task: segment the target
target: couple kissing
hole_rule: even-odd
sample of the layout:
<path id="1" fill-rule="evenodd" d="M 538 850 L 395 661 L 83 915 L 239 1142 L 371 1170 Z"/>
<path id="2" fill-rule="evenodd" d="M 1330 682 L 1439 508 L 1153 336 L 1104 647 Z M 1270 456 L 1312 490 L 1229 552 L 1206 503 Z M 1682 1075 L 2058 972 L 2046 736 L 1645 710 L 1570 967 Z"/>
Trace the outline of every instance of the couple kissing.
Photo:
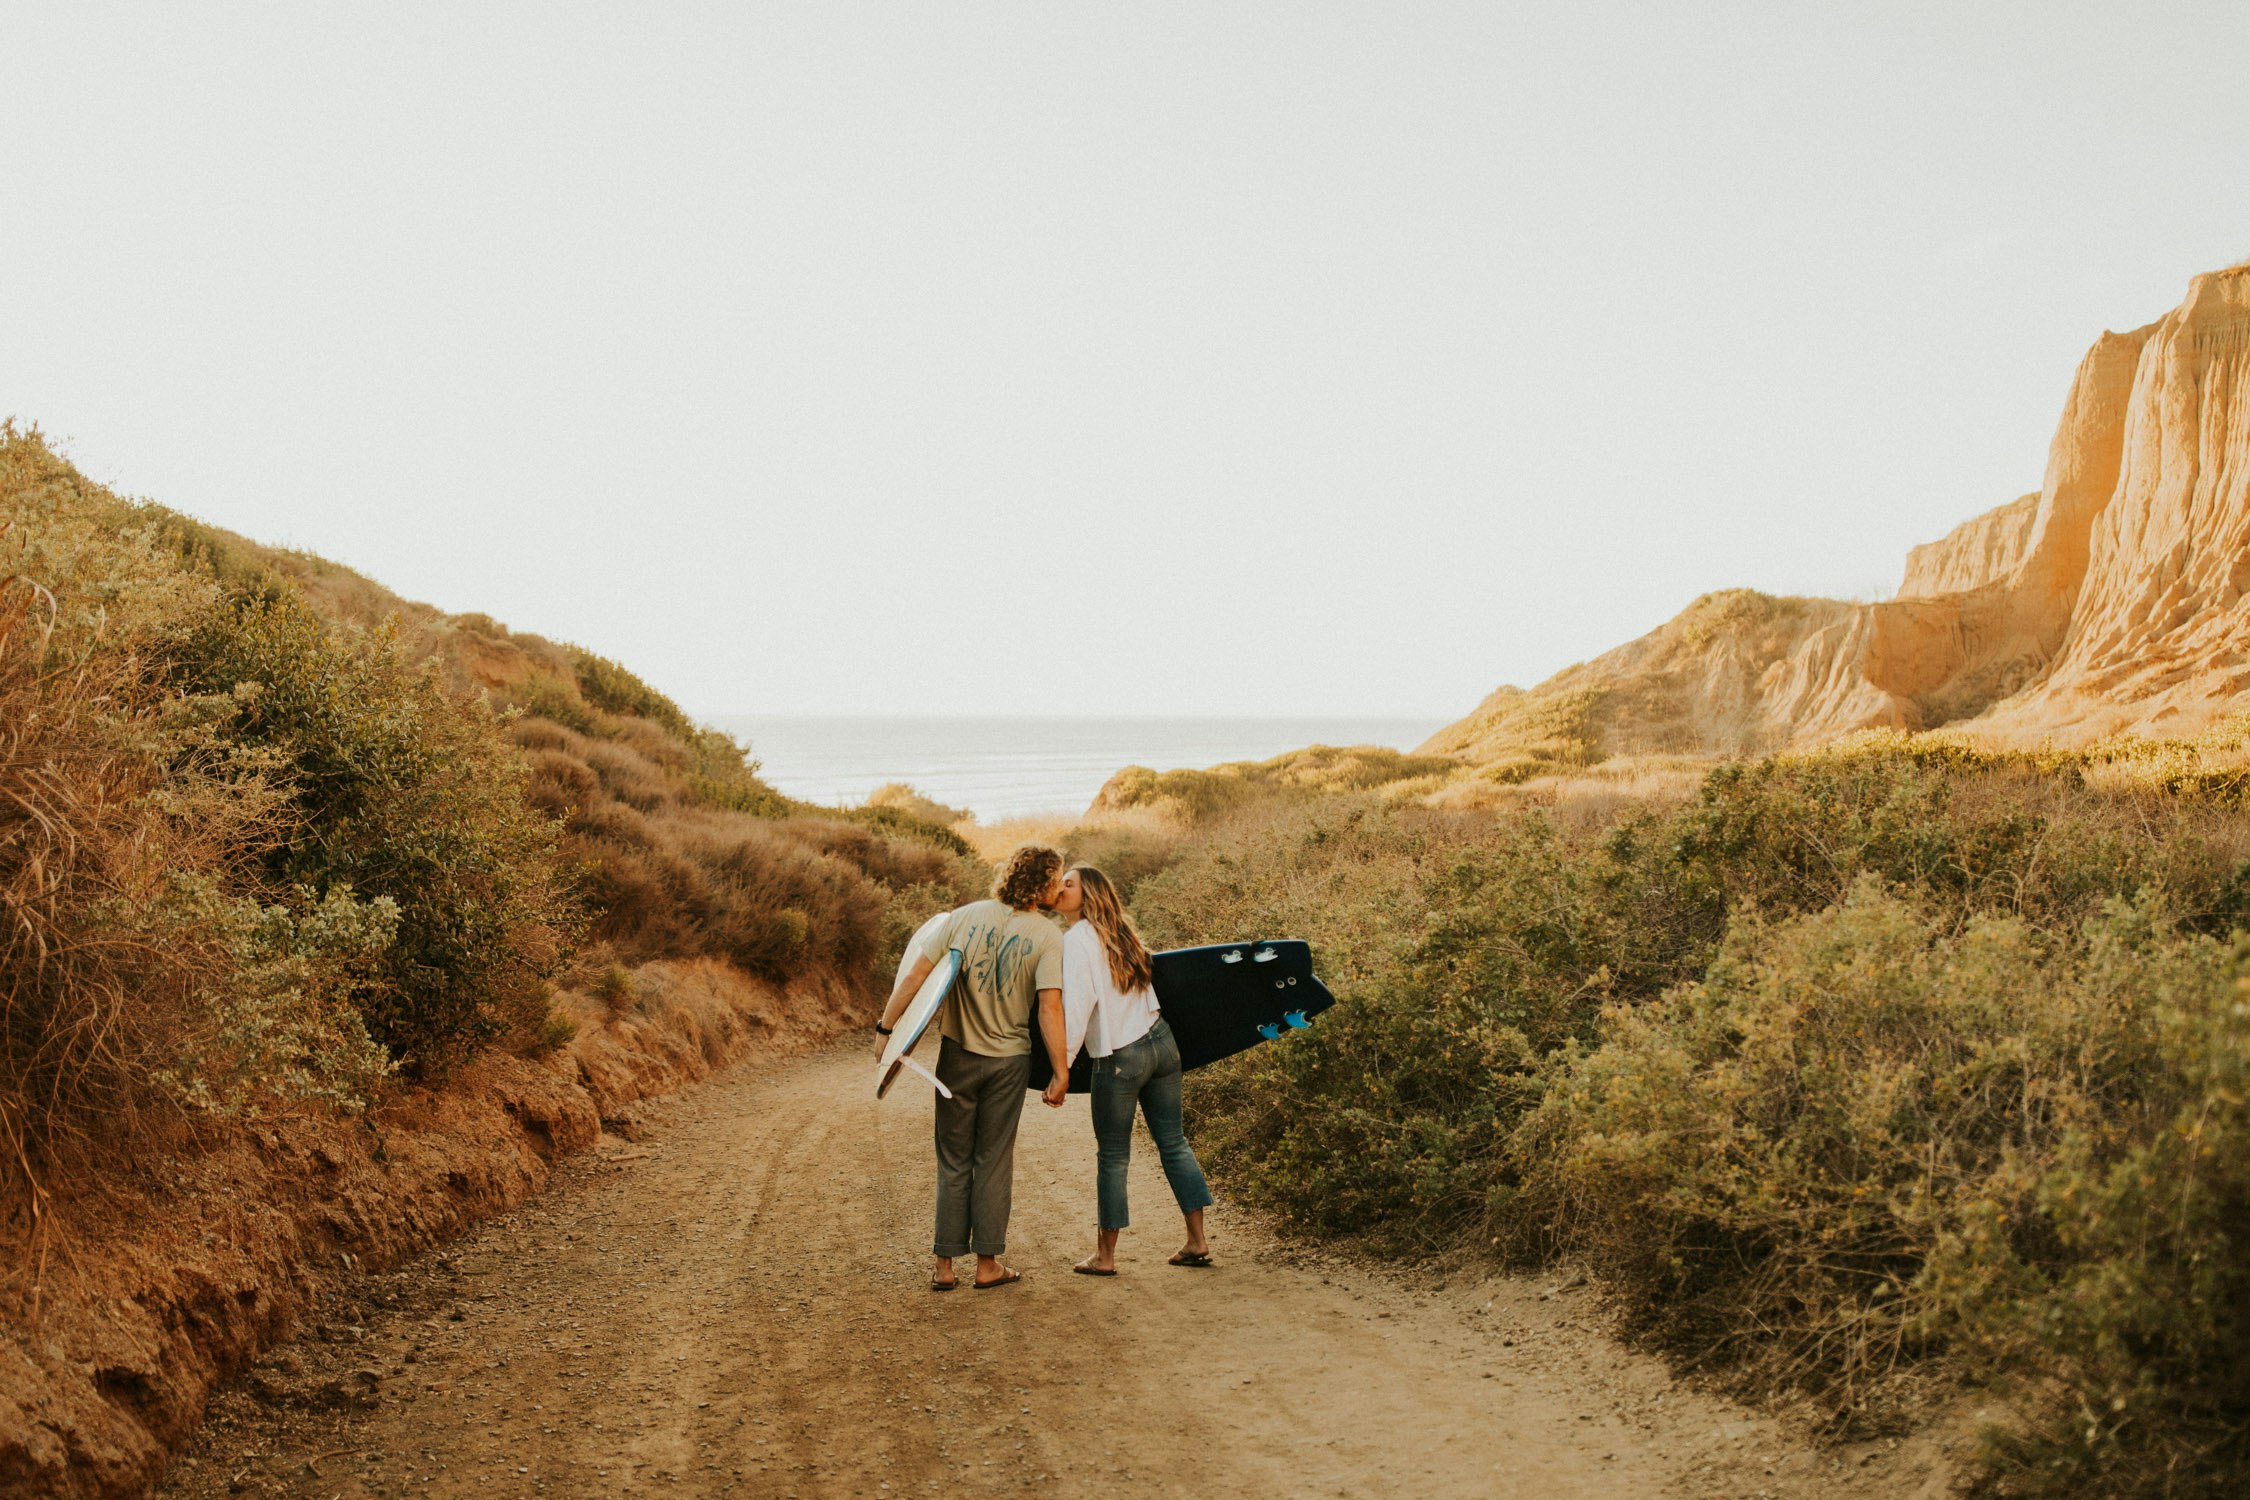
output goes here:
<path id="1" fill-rule="evenodd" d="M 953 1096 L 934 1095 L 937 1182 L 932 1291 L 950 1291 L 958 1285 L 953 1261 L 972 1252 L 978 1261 L 972 1284 L 978 1291 L 1012 1285 L 1022 1276 L 1001 1262 L 1011 1206 L 1016 1136 L 1028 1087 L 1035 1007 L 1053 1075 L 1041 1098 L 1050 1108 L 1064 1106 L 1072 1061 L 1083 1047 L 1093 1060 L 1092 1117 L 1096 1146 L 1097 1235 L 1094 1254 L 1072 1268 L 1081 1275 L 1114 1276 L 1117 1235 L 1128 1226 L 1127 1176 L 1135 1111 L 1144 1116 L 1186 1225 L 1186 1242 L 1170 1264 L 1200 1268 L 1212 1265 L 1202 1219 L 1213 1197 L 1181 1126 L 1181 1057 L 1151 985 L 1152 960 L 1108 877 L 1092 866 L 1065 867 L 1061 853 L 1035 843 L 1016 849 L 1002 867 L 990 898 L 960 907 L 923 942 L 889 999 L 877 1028 L 879 1047 L 931 971 L 954 948 L 962 965 L 938 1013 L 941 1047 L 935 1074 Z"/>

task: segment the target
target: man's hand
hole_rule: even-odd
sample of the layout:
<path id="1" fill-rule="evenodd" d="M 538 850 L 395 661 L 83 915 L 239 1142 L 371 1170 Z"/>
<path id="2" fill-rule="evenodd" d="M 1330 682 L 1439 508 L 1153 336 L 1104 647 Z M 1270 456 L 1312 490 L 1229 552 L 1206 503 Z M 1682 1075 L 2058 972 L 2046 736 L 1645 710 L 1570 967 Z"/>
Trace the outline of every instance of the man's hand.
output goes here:
<path id="1" fill-rule="evenodd" d="M 896 1027 L 906 1007 L 935 967 L 935 962 L 925 957 L 917 956 L 914 962 L 900 978 L 877 1023 L 879 1027 Z M 875 1039 L 875 1057 L 880 1062 L 892 1038 L 878 1030 Z"/>
<path id="2" fill-rule="evenodd" d="M 1056 987 L 1038 990 L 1036 999 L 1041 1038 L 1047 1049 L 1053 1078 L 1041 1097 L 1049 1107 L 1061 1108 L 1067 1096 L 1070 1059 L 1065 1050 L 1066 1022 L 1061 990 Z"/>

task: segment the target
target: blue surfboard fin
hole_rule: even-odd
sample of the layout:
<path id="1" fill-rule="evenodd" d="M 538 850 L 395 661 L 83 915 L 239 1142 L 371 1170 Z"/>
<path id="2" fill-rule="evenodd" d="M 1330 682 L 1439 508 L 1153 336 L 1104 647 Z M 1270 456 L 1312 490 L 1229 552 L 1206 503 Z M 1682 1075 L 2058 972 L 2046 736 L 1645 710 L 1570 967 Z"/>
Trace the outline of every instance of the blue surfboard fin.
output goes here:
<path id="1" fill-rule="evenodd" d="M 1268 1041 L 1278 1039 L 1281 1033 L 1281 1027 L 1273 1023 L 1266 1023 L 1258 1026 L 1257 1031 Z"/>
<path id="2" fill-rule="evenodd" d="M 1308 1029 L 1311 1023 L 1302 1010 L 1287 1012 L 1283 1019 L 1291 1029 Z"/>

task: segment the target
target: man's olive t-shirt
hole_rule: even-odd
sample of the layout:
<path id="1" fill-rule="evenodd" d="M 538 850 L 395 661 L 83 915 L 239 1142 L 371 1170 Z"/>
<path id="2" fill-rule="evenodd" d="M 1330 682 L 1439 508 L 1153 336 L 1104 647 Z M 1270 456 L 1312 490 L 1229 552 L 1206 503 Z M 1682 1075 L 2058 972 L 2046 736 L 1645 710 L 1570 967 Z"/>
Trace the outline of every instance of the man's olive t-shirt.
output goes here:
<path id="1" fill-rule="evenodd" d="M 949 948 L 961 949 L 962 967 L 940 1011 L 939 1032 L 972 1053 L 999 1058 L 1030 1054 L 1030 1020 L 1039 989 L 1061 989 L 1062 933 L 1052 920 L 1034 911 L 1017 911 L 995 898 L 964 905 L 924 945 L 920 954 L 934 962 L 941 961 Z"/>

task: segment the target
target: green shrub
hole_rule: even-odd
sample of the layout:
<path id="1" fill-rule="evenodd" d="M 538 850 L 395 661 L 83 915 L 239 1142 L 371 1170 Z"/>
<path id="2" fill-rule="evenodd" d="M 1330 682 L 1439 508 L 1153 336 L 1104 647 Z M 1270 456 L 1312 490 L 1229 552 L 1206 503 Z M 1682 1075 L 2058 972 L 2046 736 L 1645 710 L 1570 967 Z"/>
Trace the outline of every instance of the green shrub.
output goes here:
<path id="1" fill-rule="evenodd" d="M 227 895 L 206 878 L 175 877 L 175 905 L 189 932 L 222 934 L 232 961 L 204 996 L 205 1015 L 172 1062 L 158 1069 L 155 1076 L 189 1106 L 214 1114 L 255 1113 L 265 1107 L 323 1103 L 350 1114 L 364 1110 L 395 1065 L 370 1035 L 359 1011 L 398 929 L 399 908 L 388 896 L 360 903 L 347 887 L 335 886 L 318 899 L 300 890 L 288 904 L 261 905 L 252 898 Z"/>
<path id="2" fill-rule="evenodd" d="M 2239 933 L 2230 943 L 2150 941 L 2123 923 L 2098 937 L 2086 959 L 2088 999 L 2115 1017 L 2107 1056 L 2089 1047 L 2070 1060 L 2107 1093 L 2065 1132 L 2037 1184 L 2032 1232 L 2009 1233 L 1997 1222 L 1944 1248 L 1926 1275 L 1949 1318 L 1987 1361 L 2045 1377 L 2029 1430 L 1996 1435 L 2000 1457 L 2041 1492 L 2235 1496 L 2250 1490 L 2250 1110 L 2250 955 Z"/>
<path id="3" fill-rule="evenodd" d="M 1189 826 L 1211 822 L 1239 809 L 1278 799 L 1303 800 L 1382 790 L 1396 797 L 1433 789 L 1462 770 L 1460 763 L 1448 757 L 1412 755 L 1378 746 L 1314 746 L 1257 762 L 1232 762 L 1205 769 L 1154 770 L 1134 765 L 1112 775 L 1097 797 L 1094 810 L 1103 814 L 1143 809 L 1168 815 Z"/>
<path id="4" fill-rule="evenodd" d="M 1818 753 L 1719 766 L 1668 829 L 1679 879 L 1697 898 L 1772 912 L 1812 910 L 1839 902 L 1865 873 L 1908 887 L 1934 901 L 1939 920 L 1956 924 L 1971 911 L 2011 911 L 2040 926 L 2072 929 L 2115 895 L 2160 888 L 2177 916 L 2200 929 L 2221 932 L 2250 916 L 2240 902 L 2239 880 L 2250 846 L 2242 821 L 2219 802 L 2146 784 L 2091 788 L 2077 760 L 1987 753 L 1952 744 L 1873 734 Z"/>
<path id="5" fill-rule="evenodd" d="M 577 691 L 592 708 L 613 715 L 638 717 L 653 722 L 684 740 L 693 738 L 698 730 L 677 705 L 620 664 L 577 647 L 567 647 L 575 670 Z"/>
<path id="6" fill-rule="evenodd" d="M 620 1014 L 635 1000 L 636 987 L 632 971 L 622 964 L 611 963 L 596 976 L 589 991 L 593 998 L 601 1002 L 612 1016 Z"/>
<path id="7" fill-rule="evenodd" d="M 973 821 L 973 815 L 969 810 L 939 803 L 905 783 L 890 783 L 878 788 L 866 797 L 865 806 L 869 808 L 895 808 L 925 822 L 949 828 L 956 824 Z"/>
<path id="8" fill-rule="evenodd" d="M 2242 1184 L 2239 960 L 2217 935 L 2243 923 L 2246 834 L 2228 784 L 2205 763 L 2134 776 L 2132 757 L 2011 756 L 1878 735 L 1824 753 L 1718 767 L 1684 806 L 1617 809 L 1607 824 L 1565 827 L 1535 812 L 1441 814 L 1364 797 L 1250 802 L 1204 825 L 1134 895 L 1135 912 L 1160 946 L 1263 935 L 1306 937 L 1340 1002 L 1312 1031 L 1193 1075 L 1187 1098 L 1199 1146 L 1231 1190 L 1311 1231 L 1360 1233 L 1408 1250 L 1470 1242 L 1515 1256 L 1578 1255 L 1605 1273 L 1637 1328 L 1677 1354 L 1764 1390 L 1795 1386 L 1860 1424 L 1887 1411 L 1883 1375 L 1933 1353 L 2028 1382 L 2010 1482 L 2225 1492 L 2245 1414 Z"/>
<path id="9" fill-rule="evenodd" d="M 1189 836 L 1167 818 L 1105 817 L 1077 825 L 1064 835 L 1066 857 L 1074 864 L 1098 866 L 1128 901 L 1134 900 L 1143 883 L 1169 867 L 1184 851 Z"/>
<path id="10" fill-rule="evenodd" d="M 229 741 L 273 755 L 288 792 L 295 826 L 264 861 L 274 884 L 325 893 L 340 886 L 394 902 L 399 916 L 378 983 L 362 997 L 370 1032 L 417 1075 L 440 1073 L 478 1043 L 501 1036 L 525 1045 L 542 1035 L 548 1011 L 546 982 L 580 922 L 560 883 L 554 822 L 525 805 L 523 761 L 483 708 L 448 696 L 434 668 L 411 665 L 391 634 L 331 627 L 290 591 L 279 587 L 233 601 L 179 650 L 179 681 L 191 692 L 227 695 L 234 709 L 221 727 Z"/>
<path id="11" fill-rule="evenodd" d="M 2147 901 L 2113 904 L 2077 937 L 2057 939 L 2013 917 L 1980 917 L 1949 934 L 1925 907 L 1866 882 L 1840 906 L 1780 923 L 1739 923 L 1706 978 L 1650 1005 L 1609 1009 L 1596 1047 L 1556 1068 L 1549 1094 L 1514 1146 L 1528 1174 L 1521 1204 L 1560 1248 L 1599 1272 L 1633 1322 L 1694 1365 L 1729 1369 L 1743 1385 L 1815 1393 L 1847 1417 L 1865 1413 L 1890 1372 L 1932 1350 L 1951 1350 L 1982 1370 L 2035 1372 L 2024 1402 L 2034 1424 L 2009 1445 L 2029 1477 L 2186 1491 L 2185 1474 L 2212 1494 L 2243 1478 L 2245 1307 L 2250 1307 L 2249 1022 L 2242 999 L 2250 952 L 2172 930 Z"/>
<path id="12" fill-rule="evenodd" d="M 1304 1227 L 1324 1232 L 1378 1230 L 1391 1240 L 1428 1245 L 1491 1222 L 1515 1183 L 1504 1149 L 1510 1131 L 1540 1097 L 1539 1059 L 1590 1032 L 1604 1002 L 1620 995 L 1650 995 L 1696 971 L 1720 924 L 1713 908 L 1677 902 L 1643 818 L 1598 841 L 1568 835 L 1540 816 L 1406 815 L 1364 805 L 1345 813 L 1269 821 L 1193 852 L 1141 888 L 1136 909 L 1167 942 L 1282 935 L 1307 937 L 1340 1002 L 1313 1030 L 1281 1047 L 1256 1049 L 1201 1078 L 1191 1100 L 1215 1162 L 1235 1172 L 1243 1189 Z"/>
<path id="13" fill-rule="evenodd" d="M 690 796 L 701 805 L 763 817 L 782 817 L 806 809 L 777 793 L 758 776 L 759 766 L 746 747 L 719 730 L 699 728 L 687 743 L 692 756 L 685 777 Z"/>
<path id="14" fill-rule="evenodd" d="M 561 724 L 583 735 L 597 735 L 601 730 L 600 715 L 565 682 L 542 673 L 536 673 L 510 687 L 507 696 L 509 705 L 524 714 Z"/>
<path id="15" fill-rule="evenodd" d="M 2159 891 L 2166 911 L 2188 928 L 2221 932 L 2238 917 L 2245 880 L 2240 819 L 2206 799 L 2143 789 L 2092 790 L 2072 767 L 2044 771 L 2030 761 L 1880 739 L 1825 754 L 1717 767 L 1691 802 L 1669 811 L 1627 808 L 1606 827 L 1569 831 L 1537 814 L 1442 814 L 1360 798 L 1255 804 L 1208 826 L 1134 893 L 1135 910 L 1154 942 L 1167 946 L 1254 936 L 1305 937 L 1342 1003 L 1313 1033 L 1214 1072 L 1190 1098 L 1217 1153 L 1253 1197 L 1264 1195 L 1306 1226 L 1344 1229 L 1381 1221 L 1395 1229 L 1440 1179 L 1447 1203 L 1504 1202 L 1515 1168 L 1484 1145 L 1464 1155 L 1453 1132 L 1482 1143 L 1508 1128 L 1525 1098 L 1512 1061 L 1480 1086 L 1472 1074 L 1436 1088 L 1449 1063 L 1486 1055 L 1544 1057 L 1591 1034 L 1605 1003 L 1647 1001 L 1705 971 L 1734 912 L 1781 916 L 1833 906 L 1869 876 L 1912 890 L 1936 931 L 1958 931 L 1979 913 L 2008 914 L 2044 932 L 2067 934 L 2116 897 Z M 1345 1124 L 1326 1115 L 1342 1099 L 1371 1144 L 1325 1166 L 1323 1150 L 1288 1143 L 1328 1138 Z M 1368 1174 L 1376 1158 L 1394 1168 L 1399 1196 L 1386 1204 Z M 1351 1173 L 1351 1191 L 1331 1191 L 1328 1172 Z"/>
<path id="16" fill-rule="evenodd" d="M 0 1155 L 13 1226 L 26 1199 L 34 1235 L 52 1181 L 94 1182 L 176 1145 L 182 1112 L 234 1115 L 323 1104 L 355 1111 L 367 1102 L 390 1066 L 356 1012 L 393 931 L 390 902 L 359 902 L 341 885 L 325 897 L 270 887 L 260 861 L 294 823 L 273 754 L 227 736 L 239 699 L 178 693 L 170 666 L 218 615 L 219 591 L 194 558 L 176 518 L 93 487 L 36 437 L 0 429 L 0 791 L 0 1003 Z"/>

